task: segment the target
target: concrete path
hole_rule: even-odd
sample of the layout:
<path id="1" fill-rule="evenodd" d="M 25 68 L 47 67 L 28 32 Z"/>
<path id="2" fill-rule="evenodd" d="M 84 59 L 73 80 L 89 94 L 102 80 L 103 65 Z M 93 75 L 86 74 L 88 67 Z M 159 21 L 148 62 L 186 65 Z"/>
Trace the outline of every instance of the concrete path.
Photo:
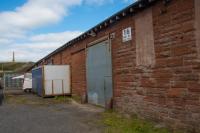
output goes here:
<path id="1" fill-rule="evenodd" d="M 101 114 L 103 111 L 103 109 L 95 107 L 88 105 L 82 105 L 72 102 L 68 98 L 64 99 L 58 99 L 52 98 L 44 99 L 31 94 L 27 94 L 25 95 L 10 95 L 6 97 L 6 103 L 2 106 L 0 106 L 0 133 L 99 133 L 103 132 L 103 127 L 100 123 L 101 118 Z"/>

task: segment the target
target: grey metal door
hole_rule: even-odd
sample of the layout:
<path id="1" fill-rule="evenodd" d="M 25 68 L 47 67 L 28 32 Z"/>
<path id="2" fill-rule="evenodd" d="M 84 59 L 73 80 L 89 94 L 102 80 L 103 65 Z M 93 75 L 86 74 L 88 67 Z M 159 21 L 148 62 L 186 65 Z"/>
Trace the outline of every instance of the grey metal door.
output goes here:
<path id="1" fill-rule="evenodd" d="M 104 41 L 88 48 L 87 51 L 87 61 L 86 65 L 87 79 L 87 86 L 88 102 L 92 104 L 100 105 L 101 106 L 105 106 L 111 99 L 113 95 L 112 84 L 112 68 L 111 53 L 111 49 L 108 41 Z"/>

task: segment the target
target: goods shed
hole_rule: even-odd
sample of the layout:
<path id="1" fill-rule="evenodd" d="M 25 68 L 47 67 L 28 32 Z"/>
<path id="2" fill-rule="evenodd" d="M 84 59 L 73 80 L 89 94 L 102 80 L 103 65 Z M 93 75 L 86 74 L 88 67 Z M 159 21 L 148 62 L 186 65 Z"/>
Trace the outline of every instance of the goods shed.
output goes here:
<path id="1" fill-rule="evenodd" d="M 199 61 L 200 57 L 200 0 L 140 0 L 122 10 L 95 26 L 76 38 L 68 42 L 36 63 L 35 67 L 48 64 L 59 65 L 71 65 L 71 79 L 72 95 L 76 95 L 87 99 L 89 103 L 100 105 L 106 107 L 112 107 L 121 112 L 133 114 L 165 124 L 173 129 L 179 128 L 193 132 L 199 132 L 200 114 L 199 107 L 200 109 L 200 83 L 200 65 Z"/>

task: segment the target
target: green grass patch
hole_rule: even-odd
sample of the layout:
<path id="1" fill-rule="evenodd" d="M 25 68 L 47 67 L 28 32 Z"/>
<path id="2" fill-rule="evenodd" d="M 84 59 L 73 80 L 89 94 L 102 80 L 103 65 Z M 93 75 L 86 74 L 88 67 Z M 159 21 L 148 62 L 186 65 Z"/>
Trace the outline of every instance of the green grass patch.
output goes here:
<path id="1" fill-rule="evenodd" d="M 71 102 L 71 101 L 70 97 L 58 96 L 50 98 L 44 98 L 33 95 L 5 95 L 5 102 L 9 104 L 13 104 L 16 105 L 14 104 L 18 105 L 16 104 L 29 105 L 44 106 L 46 106 L 56 104 L 62 104 L 67 103 L 67 104 Z"/>
<path id="2" fill-rule="evenodd" d="M 76 95 L 74 95 L 73 94 L 72 99 L 79 103 L 81 103 L 81 97 Z"/>
<path id="3" fill-rule="evenodd" d="M 27 104 L 28 102 L 26 98 L 21 96 L 7 95 L 5 95 L 5 99 L 6 103 L 13 104 Z"/>
<path id="4" fill-rule="evenodd" d="M 155 128 L 154 124 L 153 124 L 150 122 L 149 122 L 139 119 L 135 116 L 130 118 L 126 118 L 119 114 L 114 112 L 105 112 L 103 115 L 103 124 L 106 126 L 105 133 L 170 133 L 167 129 L 161 128 Z"/>
<path id="5" fill-rule="evenodd" d="M 67 102 L 68 104 L 71 100 L 71 97 L 67 96 L 55 96 L 54 99 L 55 101 L 59 102 L 63 103 L 61 102 Z"/>

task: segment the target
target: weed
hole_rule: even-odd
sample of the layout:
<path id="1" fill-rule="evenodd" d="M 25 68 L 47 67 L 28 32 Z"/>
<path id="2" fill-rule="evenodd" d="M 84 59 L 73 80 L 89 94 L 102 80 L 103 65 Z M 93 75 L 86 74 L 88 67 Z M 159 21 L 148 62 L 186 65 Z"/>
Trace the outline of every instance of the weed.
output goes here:
<path id="1" fill-rule="evenodd" d="M 72 99 L 79 103 L 81 103 L 81 97 L 76 95 L 74 95 L 73 94 Z"/>
<path id="2" fill-rule="evenodd" d="M 126 118 L 119 114 L 114 112 L 108 111 L 110 112 L 105 112 L 103 115 L 103 123 L 106 127 L 106 128 L 105 132 L 108 133 L 168 133 L 170 132 L 166 129 L 162 128 L 155 128 L 155 126 L 151 123 L 140 119 L 136 117 L 135 116 L 130 118 Z"/>
<path id="3" fill-rule="evenodd" d="M 66 103 L 70 102 L 71 98 L 72 97 L 64 96 L 55 96 L 54 99 L 55 101 L 60 102 L 68 102 Z"/>

